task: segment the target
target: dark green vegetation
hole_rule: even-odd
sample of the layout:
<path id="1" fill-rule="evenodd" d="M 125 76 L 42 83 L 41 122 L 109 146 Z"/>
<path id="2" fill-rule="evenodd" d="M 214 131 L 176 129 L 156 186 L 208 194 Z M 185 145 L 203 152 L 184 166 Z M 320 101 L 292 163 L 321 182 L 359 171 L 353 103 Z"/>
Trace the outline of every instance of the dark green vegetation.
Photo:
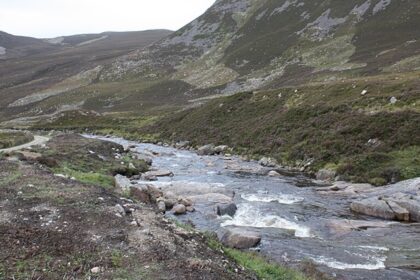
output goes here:
<path id="1" fill-rule="evenodd" d="M 145 129 L 147 133 L 160 132 L 160 138 L 176 141 L 183 140 L 191 140 L 196 146 L 209 143 L 230 145 L 239 153 L 251 155 L 256 158 L 266 155 L 272 156 L 284 165 L 302 167 L 307 163 L 312 162 L 306 171 L 313 172 L 323 168 L 335 169 L 344 179 L 360 182 L 369 182 L 378 185 L 420 176 L 420 115 L 419 108 L 420 88 L 417 80 L 398 83 L 387 83 L 380 81 L 376 83 L 360 84 L 358 82 L 297 88 L 286 88 L 273 91 L 239 94 L 229 97 L 214 100 L 198 108 L 187 110 L 168 116 Z M 398 99 L 397 103 L 392 105 L 389 100 L 394 96 Z M 364 96 L 360 93 L 365 89 L 369 92 Z"/>
<path id="2" fill-rule="evenodd" d="M 32 134 L 26 132 L 12 131 L 0 131 L 0 149 L 2 149 L 20 145 L 31 141 L 34 139 Z"/>
<path id="3" fill-rule="evenodd" d="M 124 148 L 117 144 L 109 142 L 101 142 L 91 139 L 87 139 L 76 134 L 62 134 L 51 139 L 47 144 L 47 148 L 37 148 L 32 151 L 38 152 L 42 155 L 35 160 L 48 167 L 55 173 L 62 174 L 76 179 L 82 182 L 107 187 L 113 187 L 113 175 L 120 174 L 126 176 L 132 176 L 147 171 L 148 167 L 144 161 L 134 159 L 126 153 L 124 153 Z"/>

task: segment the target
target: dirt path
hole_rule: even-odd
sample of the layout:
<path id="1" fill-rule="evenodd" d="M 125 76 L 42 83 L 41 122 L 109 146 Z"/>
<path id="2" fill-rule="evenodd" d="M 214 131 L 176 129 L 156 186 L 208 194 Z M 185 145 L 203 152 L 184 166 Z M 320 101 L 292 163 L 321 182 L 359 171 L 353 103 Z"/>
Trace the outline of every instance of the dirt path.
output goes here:
<path id="1" fill-rule="evenodd" d="M 17 146 L 4 149 L 0 149 L 0 152 L 4 152 L 6 153 L 27 148 L 32 146 L 41 145 L 47 142 L 49 139 L 48 137 L 40 136 L 34 136 L 34 140 L 28 143 Z"/>

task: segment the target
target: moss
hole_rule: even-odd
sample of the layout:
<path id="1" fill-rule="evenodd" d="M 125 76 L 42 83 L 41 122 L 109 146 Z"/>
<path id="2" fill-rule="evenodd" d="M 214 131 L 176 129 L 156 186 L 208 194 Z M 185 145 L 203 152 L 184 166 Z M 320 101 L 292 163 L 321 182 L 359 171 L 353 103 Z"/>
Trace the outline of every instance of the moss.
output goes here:
<path id="1" fill-rule="evenodd" d="M 82 172 L 70 169 L 71 168 L 65 167 L 64 168 L 56 169 L 55 172 L 64 174 L 70 177 L 74 177 L 77 180 L 84 183 L 96 185 L 108 188 L 112 187 L 114 184 L 114 180 L 112 176 L 103 174 L 101 173 L 87 172 Z"/>
<path id="2" fill-rule="evenodd" d="M 267 262 L 264 258 L 254 253 L 244 252 L 237 250 L 225 248 L 224 251 L 227 255 L 233 259 L 240 265 L 252 271 L 256 274 L 259 279 L 276 280 L 301 280 L 308 279 L 303 274 L 287 268 L 283 267 L 276 264 Z"/>

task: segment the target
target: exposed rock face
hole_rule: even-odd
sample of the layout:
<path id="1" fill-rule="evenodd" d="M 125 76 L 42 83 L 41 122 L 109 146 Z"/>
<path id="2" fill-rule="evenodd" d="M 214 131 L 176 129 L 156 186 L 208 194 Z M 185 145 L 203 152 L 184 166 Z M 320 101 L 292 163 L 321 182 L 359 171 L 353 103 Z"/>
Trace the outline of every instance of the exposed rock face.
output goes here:
<path id="1" fill-rule="evenodd" d="M 261 235 L 257 233 L 248 231 L 243 229 L 228 229 L 220 239 L 223 245 L 224 245 L 231 248 L 240 249 L 247 249 L 255 247 L 261 242 Z"/>
<path id="2" fill-rule="evenodd" d="M 115 187 L 123 190 L 127 189 L 132 185 L 130 180 L 126 177 L 118 174 L 119 175 L 114 176 L 114 183 Z"/>
<path id="3" fill-rule="evenodd" d="M 229 203 L 231 204 L 220 204 L 216 206 L 216 211 L 217 215 L 221 216 L 228 215 L 232 217 L 234 216 L 237 210 L 237 206 L 233 203 Z"/>

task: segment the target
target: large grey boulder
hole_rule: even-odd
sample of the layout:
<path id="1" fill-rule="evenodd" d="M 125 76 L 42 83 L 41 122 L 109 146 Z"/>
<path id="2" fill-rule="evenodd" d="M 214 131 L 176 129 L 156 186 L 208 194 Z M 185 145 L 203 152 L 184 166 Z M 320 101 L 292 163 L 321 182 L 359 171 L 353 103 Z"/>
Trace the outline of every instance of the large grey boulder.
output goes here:
<path id="1" fill-rule="evenodd" d="M 215 152 L 215 146 L 213 144 L 209 144 L 204 146 L 203 146 L 199 148 L 198 147 L 197 154 L 200 155 L 213 155 L 217 152 Z"/>
<path id="2" fill-rule="evenodd" d="M 370 198 L 358 201 L 352 202 L 350 207 L 352 211 L 362 214 L 381 218 L 389 220 L 393 220 L 397 218 L 395 213 L 384 200 L 382 200 L 377 197 L 372 197 L 374 198 Z"/>
<path id="3" fill-rule="evenodd" d="M 223 235 L 220 239 L 221 243 L 225 246 L 232 248 L 239 249 L 247 249 L 255 247 L 261 242 L 261 235 L 257 233 L 248 231 L 243 229 L 228 229 Z"/>
<path id="4" fill-rule="evenodd" d="M 187 211 L 186 206 L 182 204 L 177 204 L 173 207 L 172 212 L 176 215 L 182 215 L 186 213 Z"/>
<path id="5" fill-rule="evenodd" d="M 392 197 L 373 197 L 353 202 L 351 205 L 351 209 L 356 212 L 359 213 L 389 220 L 394 220 L 408 222 L 410 221 L 415 222 L 420 222 L 420 200 L 417 200 L 416 197 L 401 194 L 397 194 Z"/>
<path id="6" fill-rule="evenodd" d="M 118 174 L 119 175 L 114 176 L 114 183 L 115 187 L 119 189 L 124 190 L 128 189 L 132 185 L 130 179 L 126 177 Z"/>

